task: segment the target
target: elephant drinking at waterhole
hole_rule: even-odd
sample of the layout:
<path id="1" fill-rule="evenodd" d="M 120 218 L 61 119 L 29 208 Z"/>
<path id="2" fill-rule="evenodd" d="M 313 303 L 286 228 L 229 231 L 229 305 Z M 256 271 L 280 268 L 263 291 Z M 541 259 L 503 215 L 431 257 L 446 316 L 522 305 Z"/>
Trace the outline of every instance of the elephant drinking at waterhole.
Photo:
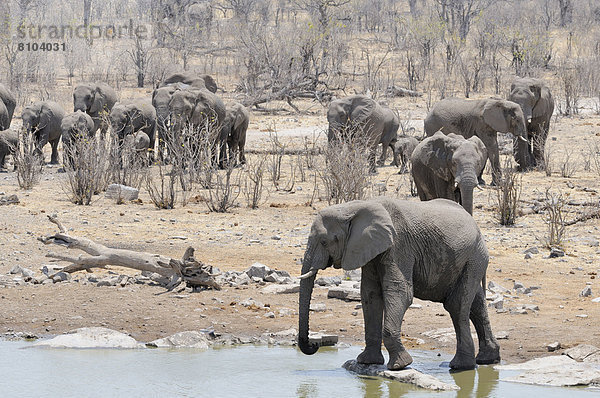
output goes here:
<path id="1" fill-rule="evenodd" d="M 318 351 L 319 345 L 309 342 L 309 307 L 317 271 L 331 266 L 349 271 L 362 267 L 361 298 L 365 327 L 365 348 L 356 360 L 361 364 L 384 364 L 381 348 L 382 339 L 389 354 L 388 368 L 394 370 L 405 368 L 413 361 L 401 342 L 401 325 L 405 313 L 414 297 L 441 303 L 450 314 L 456 332 L 457 344 L 456 353 L 449 366 L 454 369 L 472 369 L 478 364 L 497 363 L 500 359 L 499 345 L 493 335 L 486 307 L 484 285 L 489 256 L 483 236 L 472 217 L 457 203 L 444 199 L 437 199 L 425 202 L 413 202 L 387 198 L 379 198 L 367 201 L 354 201 L 328 207 L 319 212 L 312 226 L 303 260 L 299 302 L 299 327 L 298 344 L 303 353 L 310 355 Z M 479 343 L 479 352 L 476 357 L 469 321 L 474 323 Z"/>

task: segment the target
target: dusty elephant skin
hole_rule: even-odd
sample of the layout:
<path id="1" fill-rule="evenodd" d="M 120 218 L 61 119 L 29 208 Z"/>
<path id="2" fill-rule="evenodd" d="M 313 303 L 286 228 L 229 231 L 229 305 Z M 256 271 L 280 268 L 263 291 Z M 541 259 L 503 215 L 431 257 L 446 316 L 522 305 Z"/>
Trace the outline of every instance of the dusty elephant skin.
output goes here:
<path id="1" fill-rule="evenodd" d="M 361 364 L 382 364 L 384 360 L 381 350 L 382 338 L 389 355 L 388 368 L 392 370 L 402 369 L 413 361 L 401 342 L 401 327 L 404 314 L 415 297 L 442 303 L 452 318 L 457 338 L 456 354 L 450 363 L 452 369 L 472 369 L 477 364 L 497 363 L 500 359 L 499 346 L 491 331 L 482 284 L 488 264 L 488 252 L 482 235 L 471 216 L 459 205 L 443 198 L 419 203 L 384 198 L 366 201 L 355 201 L 326 208 L 318 214 L 312 226 L 303 261 L 299 305 L 299 327 L 298 344 L 304 354 L 314 354 L 320 347 L 309 342 L 309 306 L 317 272 L 330 266 L 351 270 L 362 267 L 361 296 L 365 326 L 365 349 L 356 359 Z M 479 342 L 479 352 L 476 358 L 474 344 L 471 336 L 469 320 L 474 323 Z M 443 219 L 435 215 L 444 214 Z"/>
<path id="2" fill-rule="evenodd" d="M 126 137 L 130 135 L 134 135 L 138 132 L 145 133 L 149 140 L 147 148 L 151 151 L 150 160 L 153 160 L 153 152 L 155 144 L 156 128 L 157 115 L 154 107 L 149 100 L 142 99 L 115 104 L 110 113 L 110 120 L 113 131 L 117 136 L 121 145 Z"/>
<path id="3" fill-rule="evenodd" d="M 74 112 L 78 110 L 86 113 L 91 116 L 94 122 L 94 133 L 99 130 L 103 134 L 107 132 L 109 126 L 104 117 L 108 115 L 117 101 L 117 95 L 113 88 L 104 83 L 81 83 L 75 87 L 73 92 Z"/>
<path id="4" fill-rule="evenodd" d="M 23 126 L 29 134 L 34 134 L 36 141 L 36 153 L 43 157 L 42 148 L 49 142 L 51 145 L 52 151 L 50 164 L 58 164 L 58 146 L 62 133 L 61 126 L 62 120 L 65 115 L 63 108 L 57 103 L 53 101 L 39 101 L 24 108 L 21 116 L 23 121 Z"/>
<path id="5" fill-rule="evenodd" d="M 74 145 L 75 144 L 75 140 L 81 137 L 93 137 L 94 125 L 94 121 L 88 114 L 79 110 L 65 116 L 62 120 L 61 125 L 61 131 L 63 147 L 63 162 L 66 168 L 74 165 L 74 156 L 77 156 L 75 152 L 76 148 Z"/>
<path id="6" fill-rule="evenodd" d="M 250 114 L 247 108 L 239 103 L 235 102 L 227 105 L 226 115 L 223 124 L 223 136 L 227 138 L 227 144 L 229 152 L 228 161 L 237 164 L 239 156 L 239 164 L 246 164 L 245 150 L 246 136 L 250 118 Z"/>
<path id="7" fill-rule="evenodd" d="M 469 138 L 475 135 L 479 137 L 486 147 L 492 170 L 492 183 L 496 184 L 501 176 L 497 132 L 510 133 L 520 140 L 527 140 L 527 134 L 523 112 L 518 104 L 510 101 L 493 99 L 470 100 L 455 98 L 447 98 L 436 103 L 425 119 L 424 123 L 425 133 L 430 137 L 440 130 L 445 134 L 453 133 Z M 526 164 L 526 154 L 521 146 L 517 155 L 519 164 Z"/>
<path id="8" fill-rule="evenodd" d="M 482 173 L 487 157 L 487 152 L 483 143 L 478 137 L 474 136 L 468 139 L 454 134 L 445 135 L 440 131 L 432 136 L 422 141 L 415 149 L 412 156 L 412 173 L 419 196 L 422 201 L 438 198 L 444 198 L 457 201 L 471 214 L 473 213 L 473 190 L 478 185 L 477 177 Z"/>
<path id="9" fill-rule="evenodd" d="M 16 100 L 13 94 L 4 85 L 0 83 L 0 130 L 5 130 L 9 128 L 11 123 L 16 105 Z"/>

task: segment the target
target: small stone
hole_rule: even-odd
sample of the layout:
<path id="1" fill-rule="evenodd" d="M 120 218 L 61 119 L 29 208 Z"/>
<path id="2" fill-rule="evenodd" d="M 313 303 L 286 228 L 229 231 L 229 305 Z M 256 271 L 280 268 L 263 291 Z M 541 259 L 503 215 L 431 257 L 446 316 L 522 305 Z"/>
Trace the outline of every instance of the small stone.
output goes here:
<path id="1" fill-rule="evenodd" d="M 341 278 L 336 276 L 332 276 L 334 277 L 321 277 L 315 280 L 315 284 L 319 285 L 320 286 L 337 286 L 341 284 Z"/>
<path id="2" fill-rule="evenodd" d="M 57 273 L 52 278 L 54 283 L 56 283 L 66 281 L 70 279 L 71 275 L 62 271 Z"/>
<path id="3" fill-rule="evenodd" d="M 420 304 L 416 304 L 414 303 L 409 306 L 409 309 L 421 309 L 422 307 L 422 305 Z"/>
<path id="4" fill-rule="evenodd" d="M 531 247 L 525 250 L 523 253 L 528 254 L 526 253 L 533 254 L 537 254 L 539 253 L 539 249 L 538 248 L 534 246 L 535 247 Z"/>
<path id="5" fill-rule="evenodd" d="M 507 289 L 492 281 L 488 282 L 488 290 L 492 291 L 492 292 L 500 294 L 508 293 L 511 292 Z"/>
<path id="6" fill-rule="evenodd" d="M 591 301 L 595 303 L 600 303 L 600 297 L 598 297 L 591 300 Z"/>
<path id="7" fill-rule="evenodd" d="M 500 340 L 504 340 L 509 338 L 509 336 L 508 332 L 504 331 L 499 331 L 495 336 L 496 339 Z"/>
<path id="8" fill-rule="evenodd" d="M 281 236 L 277 235 L 275 235 L 270 238 L 273 240 L 281 240 Z"/>
<path id="9" fill-rule="evenodd" d="M 560 342 L 555 342 L 548 344 L 546 347 L 549 352 L 553 352 L 561 348 L 561 346 Z"/>
<path id="10" fill-rule="evenodd" d="M 110 199 L 129 201 L 138 199 L 139 191 L 138 189 L 119 184 L 112 184 L 107 187 L 106 191 L 105 196 Z"/>
<path id="11" fill-rule="evenodd" d="M 526 253 L 524 257 L 526 259 L 530 259 L 534 256 L 530 253 Z"/>
<path id="12" fill-rule="evenodd" d="M 185 236 L 172 236 L 170 237 L 169 238 L 169 239 L 180 240 L 186 240 L 189 238 Z"/>
<path id="13" fill-rule="evenodd" d="M 554 258 L 563 257 L 565 256 L 565 252 L 561 249 L 554 247 L 552 247 L 551 250 L 549 257 L 550 258 Z"/>
<path id="14" fill-rule="evenodd" d="M 579 296 L 584 297 L 588 297 L 592 295 L 592 291 L 590 286 L 586 286 L 580 293 Z"/>
<path id="15" fill-rule="evenodd" d="M 576 317 L 586 319 L 584 318 L 588 318 L 588 315 L 586 314 L 577 314 Z"/>
<path id="16" fill-rule="evenodd" d="M 262 281 L 271 271 L 271 269 L 267 266 L 263 264 L 259 263 L 254 263 L 246 270 L 245 271 L 245 275 L 246 273 L 248 277 L 256 277 L 261 279 Z"/>
<path id="17" fill-rule="evenodd" d="M 523 308 L 511 308 L 510 311 L 511 314 L 528 314 L 527 310 Z"/>
<path id="18" fill-rule="evenodd" d="M 530 304 L 525 304 L 521 307 L 524 309 L 530 311 L 539 311 L 539 307 L 538 305 Z"/>
<path id="19" fill-rule="evenodd" d="M 319 312 L 323 312 L 327 311 L 326 305 L 322 303 L 311 303 L 310 307 L 310 311 Z"/>
<path id="20" fill-rule="evenodd" d="M 497 296 L 492 302 L 488 304 L 488 308 L 489 307 L 497 309 L 503 309 L 504 299 L 502 295 L 497 295 Z"/>
<path id="21" fill-rule="evenodd" d="M 520 282 L 515 281 L 514 284 L 513 290 L 514 289 L 524 288 L 525 286 Z"/>
<path id="22" fill-rule="evenodd" d="M 264 317 L 269 318 L 275 318 L 275 316 L 274 312 L 267 312 L 264 316 Z"/>

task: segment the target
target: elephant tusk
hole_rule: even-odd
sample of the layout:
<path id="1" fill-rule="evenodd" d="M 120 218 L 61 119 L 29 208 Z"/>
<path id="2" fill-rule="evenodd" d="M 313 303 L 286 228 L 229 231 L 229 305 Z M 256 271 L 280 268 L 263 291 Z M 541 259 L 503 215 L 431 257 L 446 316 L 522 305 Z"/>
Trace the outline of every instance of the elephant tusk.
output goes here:
<path id="1" fill-rule="evenodd" d="M 476 186 L 477 189 L 483 191 L 483 189 L 478 183 Z"/>
<path id="2" fill-rule="evenodd" d="M 524 142 L 528 142 L 527 139 L 523 138 L 525 137 L 519 136 L 519 139 Z"/>
<path id="3" fill-rule="evenodd" d="M 317 271 L 316 270 L 312 270 L 308 272 L 300 276 L 299 275 L 299 279 L 306 279 L 311 277 L 316 274 Z"/>

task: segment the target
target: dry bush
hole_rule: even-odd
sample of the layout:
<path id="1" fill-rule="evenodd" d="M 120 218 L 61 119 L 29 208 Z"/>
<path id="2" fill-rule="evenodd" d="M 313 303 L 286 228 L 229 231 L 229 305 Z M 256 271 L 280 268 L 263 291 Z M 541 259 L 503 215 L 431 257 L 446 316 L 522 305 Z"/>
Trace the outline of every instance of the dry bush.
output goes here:
<path id="1" fill-rule="evenodd" d="M 240 186 L 241 178 L 241 172 L 239 168 L 235 168 L 233 160 L 225 164 L 225 169 L 215 174 L 214 182 L 210 188 L 208 188 L 208 197 L 205 202 L 211 212 L 218 212 L 222 213 L 227 212 L 237 203 L 235 203 L 241 192 Z"/>
<path id="2" fill-rule="evenodd" d="M 592 146 L 589 148 L 590 154 L 590 158 L 591 168 L 594 171 L 600 176 L 600 143 L 596 142 L 594 142 Z"/>
<path id="3" fill-rule="evenodd" d="M 361 142 L 356 139 L 352 141 L 342 140 L 338 140 L 330 142 L 325 152 L 326 165 L 319 175 L 325 189 L 327 199 L 329 204 L 346 202 L 354 200 L 363 199 L 366 195 L 367 190 L 371 184 L 370 164 L 369 160 L 370 146 L 368 142 Z"/>
<path id="4" fill-rule="evenodd" d="M 570 178 L 574 177 L 579 168 L 579 163 L 576 154 L 573 149 L 570 149 L 566 147 L 564 149 L 564 154 L 561 160 L 560 164 L 560 168 L 561 176 L 566 178 Z"/>
<path id="5" fill-rule="evenodd" d="M 559 88 L 558 96 L 560 99 L 557 103 L 557 107 L 560 114 L 565 115 L 574 115 L 579 113 L 579 108 L 581 97 L 581 92 L 580 67 L 579 63 L 577 61 L 573 62 L 564 61 L 559 64 L 558 69 Z"/>
<path id="6" fill-rule="evenodd" d="M 93 195 L 101 191 L 105 186 L 107 171 L 107 165 L 110 164 L 110 152 L 105 146 L 106 142 L 102 140 L 97 141 L 94 137 L 90 137 L 86 134 L 75 134 L 71 139 L 71 144 L 63 149 L 72 160 L 64 165 L 67 178 L 63 185 L 63 189 L 73 203 L 80 205 L 90 205 Z"/>
<path id="7" fill-rule="evenodd" d="M 177 197 L 177 192 L 178 184 L 181 180 L 180 168 L 173 164 L 167 164 L 163 161 L 156 161 L 156 173 L 149 172 L 146 174 L 145 185 L 151 200 L 157 209 L 171 209 L 175 208 Z"/>
<path id="8" fill-rule="evenodd" d="M 105 186 L 114 183 L 134 187 L 139 189 L 144 181 L 147 170 L 148 162 L 146 154 L 141 154 L 135 149 L 133 140 L 124 140 L 122 144 L 119 144 L 117 137 L 111 134 L 110 141 L 106 143 L 102 142 L 100 144 L 105 144 L 109 155 L 107 166 L 106 181 Z"/>
<path id="9" fill-rule="evenodd" d="M 497 187 L 496 186 L 497 212 L 496 217 L 501 225 L 514 225 L 515 222 L 518 215 L 518 206 L 519 200 L 522 190 L 522 174 L 516 172 L 516 168 L 511 158 L 507 158 L 502 168 L 502 176 L 499 180 Z"/>
<path id="10" fill-rule="evenodd" d="M 276 190 L 280 189 L 281 168 L 283 157 L 285 153 L 286 146 L 279 139 L 277 133 L 273 133 L 269 135 L 270 149 L 269 148 L 270 157 L 269 166 L 268 164 L 270 178 Z"/>
<path id="11" fill-rule="evenodd" d="M 30 189 L 39 182 L 41 171 L 42 173 L 43 161 L 43 157 L 36 154 L 36 140 L 34 134 L 22 130 L 19 136 L 16 148 L 12 148 L 14 154 L 13 159 L 17 174 L 17 180 L 18 184 L 21 189 Z"/>
<path id="12" fill-rule="evenodd" d="M 245 169 L 246 178 L 244 182 L 244 195 L 246 199 L 247 206 L 253 209 L 258 208 L 263 199 L 264 185 L 264 175 L 267 164 L 267 156 L 259 156 L 261 157 L 248 159 Z"/>
<path id="13" fill-rule="evenodd" d="M 543 163 L 541 167 L 538 161 L 538 166 L 544 171 L 546 176 L 550 177 L 552 173 L 553 169 L 553 160 L 555 152 L 555 147 L 553 141 L 548 140 L 544 148 L 543 157 Z"/>
<path id="14" fill-rule="evenodd" d="M 550 248 L 555 247 L 562 247 L 566 236 L 565 215 L 566 211 L 567 199 L 561 192 L 552 192 L 549 187 L 545 192 L 545 196 L 543 201 L 545 214 L 544 222 L 547 224 L 547 234 L 542 240 L 546 247 Z"/>

